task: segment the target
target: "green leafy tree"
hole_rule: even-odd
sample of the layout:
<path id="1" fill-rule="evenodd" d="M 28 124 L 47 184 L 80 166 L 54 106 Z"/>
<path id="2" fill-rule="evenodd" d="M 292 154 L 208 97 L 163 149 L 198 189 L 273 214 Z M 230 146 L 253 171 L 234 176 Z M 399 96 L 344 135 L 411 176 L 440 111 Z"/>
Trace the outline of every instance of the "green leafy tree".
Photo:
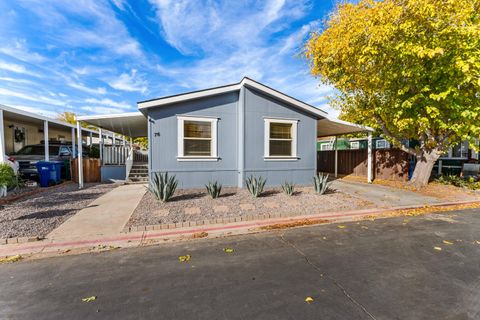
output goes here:
<path id="1" fill-rule="evenodd" d="M 480 0 L 360 0 L 357 4 L 341 3 L 328 18 L 323 29 L 311 35 L 305 46 L 305 55 L 311 66 L 311 73 L 326 84 L 333 85 L 339 92 L 333 102 L 340 110 L 342 119 L 358 122 L 382 130 L 384 136 L 396 146 L 415 156 L 417 161 L 411 182 L 417 186 L 427 185 L 435 161 L 452 145 L 466 139 L 473 143 L 480 135 Z M 416 139 L 420 144 L 414 148 L 408 148 L 401 145 L 402 139 Z"/>

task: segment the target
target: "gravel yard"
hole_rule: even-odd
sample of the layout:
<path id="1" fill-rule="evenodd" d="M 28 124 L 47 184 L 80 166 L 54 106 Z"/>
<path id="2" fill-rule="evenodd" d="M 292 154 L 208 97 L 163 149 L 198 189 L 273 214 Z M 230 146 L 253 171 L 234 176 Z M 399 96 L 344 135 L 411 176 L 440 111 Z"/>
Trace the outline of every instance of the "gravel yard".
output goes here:
<path id="1" fill-rule="evenodd" d="M 338 191 L 334 191 L 323 195 L 316 195 L 311 187 L 297 188 L 296 195 L 288 196 L 278 189 L 267 189 L 260 198 L 255 198 L 244 189 L 230 188 L 224 189 L 220 198 L 214 200 L 207 194 L 205 189 L 178 190 L 170 202 L 162 203 L 156 200 L 150 192 L 146 193 L 129 220 L 126 226 L 141 226 L 161 224 L 235 217 L 250 215 L 261 215 L 275 213 L 288 214 L 293 216 L 315 214 L 328 211 L 344 211 L 356 209 L 373 207 L 372 203 Z"/>
<path id="2" fill-rule="evenodd" d="M 0 238 L 45 236 L 65 221 L 79 210 L 86 207 L 97 198 L 116 187 L 118 185 L 112 184 L 85 184 L 85 188 L 81 190 L 78 189 L 78 185 L 73 183 L 67 183 L 67 184 L 33 195 L 8 205 L 3 205 L 0 211 Z"/>

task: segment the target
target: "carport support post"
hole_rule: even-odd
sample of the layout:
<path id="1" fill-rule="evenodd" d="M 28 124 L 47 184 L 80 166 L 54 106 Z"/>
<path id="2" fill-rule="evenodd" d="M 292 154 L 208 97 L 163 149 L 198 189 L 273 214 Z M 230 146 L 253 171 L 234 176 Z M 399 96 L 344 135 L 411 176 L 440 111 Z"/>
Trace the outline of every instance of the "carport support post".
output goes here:
<path id="1" fill-rule="evenodd" d="M 373 147 L 372 140 L 372 132 L 368 132 L 368 144 L 367 151 L 368 149 L 367 168 L 367 181 L 368 183 L 372 183 L 373 179 L 373 162 L 372 145 Z"/>
<path id="2" fill-rule="evenodd" d="M 45 161 L 49 161 L 49 141 L 48 122 L 46 119 L 44 122 L 44 154 Z"/>
<path id="3" fill-rule="evenodd" d="M 89 144 L 90 148 L 92 147 L 93 143 L 93 134 L 90 130 L 89 137 Z"/>
<path id="4" fill-rule="evenodd" d="M 75 128 L 71 128 L 71 133 L 72 149 L 72 157 L 75 158 L 76 158 L 77 154 L 76 156 L 76 150 L 75 133 Z"/>
<path id="5" fill-rule="evenodd" d="M 339 137 L 335 136 L 334 141 L 335 158 L 334 165 L 334 177 L 337 178 L 338 174 L 338 138 Z"/>
<path id="6" fill-rule="evenodd" d="M 0 109 L 0 163 L 6 162 L 5 161 L 5 142 L 4 127 L 3 110 Z"/>
<path id="7" fill-rule="evenodd" d="M 104 137 L 102 129 L 100 127 L 99 132 L 99 149 L 100 147 L 99 154 L 100 158 L 102 165 L 103 163 L 103 155 Z"/>
<path id="8" fill-rule="evenodd" d="M 82 189 L 84 185 L 83 176 L 83 163 L 82 144 L 82 133 L 81 126 L 79 121 L 77 121 L 77 132 L 78 152 L 78 179 L 79 189 Z"/>

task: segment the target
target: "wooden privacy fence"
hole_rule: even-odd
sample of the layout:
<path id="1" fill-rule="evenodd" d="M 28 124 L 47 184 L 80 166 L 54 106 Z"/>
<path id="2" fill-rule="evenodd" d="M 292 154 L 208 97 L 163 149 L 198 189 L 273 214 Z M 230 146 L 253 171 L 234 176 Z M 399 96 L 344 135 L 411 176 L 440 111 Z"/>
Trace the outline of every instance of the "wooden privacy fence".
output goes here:
<path id="1" fill-rule="evenodd" d="M 389 180 L 404 181 L 408 181 L 408 171 L 409 155 L 398 149 L 382 149 L 380 150 L 374 150 L 372 154 L 373 158 L 373 178 Z M 367 176 L 367 163 L 368 153 L 367 149 L 359 149 L 355 150 L 338 150 L 338 174 L 341 175 Z M 335 151 L 317 151 L 317 171 L 333 174 L 335 171 Z"/>
<path id="2" fill-rule="evenodd" d="M 86 158 L 82 160 L 83 166 L 83 174 L 84 182 L 101 182 L 101 174 L 100 170 L 101 164 L 100 159 Z M 71 160 L 71 171 L 72 181 L 79 183 L 78 182 L 78 158 L 76 158 Z"/>
<path id="3" fill-rule="evenodd" d="M 103 164 L 108 165 L 124 165 L 126 162 L 127 156 L 128 158 L 129 147 L 123 146 L 104 146 L 103 151 Z"/>

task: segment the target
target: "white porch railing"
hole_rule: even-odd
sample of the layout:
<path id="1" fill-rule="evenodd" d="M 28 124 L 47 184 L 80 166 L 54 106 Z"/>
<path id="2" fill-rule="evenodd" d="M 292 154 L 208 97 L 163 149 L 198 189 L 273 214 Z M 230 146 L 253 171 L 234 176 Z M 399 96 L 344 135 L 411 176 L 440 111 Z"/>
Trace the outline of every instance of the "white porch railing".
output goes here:
<path id="1" fill-rule="evenodd" d="M 105 165 L 125 165 L 129 154 L 130 147 L 124 146 L 104 146 L 103 149 L 103 155 L 102 153 L 103 159 L 102 164 Z"/>

